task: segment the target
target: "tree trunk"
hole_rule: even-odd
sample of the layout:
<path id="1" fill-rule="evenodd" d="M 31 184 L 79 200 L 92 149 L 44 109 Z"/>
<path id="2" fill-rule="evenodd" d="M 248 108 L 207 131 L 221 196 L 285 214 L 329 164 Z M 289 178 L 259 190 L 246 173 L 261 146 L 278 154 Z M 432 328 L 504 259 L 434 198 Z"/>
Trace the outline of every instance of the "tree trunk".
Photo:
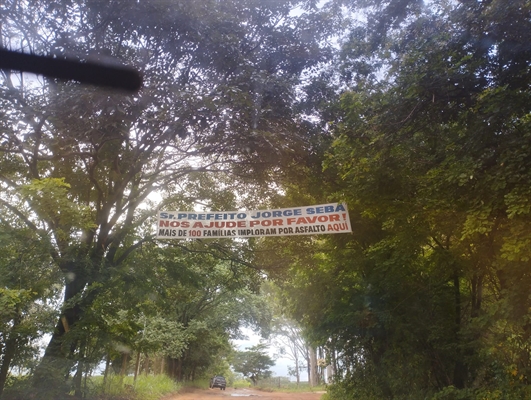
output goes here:
<path id="1" fill-rule="evenodd" d="M 297 387 L 298 387 L 300 383 L 300 379 L 299 362 L 297 354 L 297 351 L 295 350 L 294 360 L 295 362 L 295 368 Z"/>
<path id="2" fill-rule="evenodd" d="M 319 347 L 318 350 L 318 384 L 322 384 L 320 383 L 325 382 L 325 368 L 321 363 L 322 360 L 323 362 L 325 358 L 324 351 L 323 347 Z"/>
<path id="3" fill-rule="evenodd" d="M 140 356 L 141 352 L 139 351 L 137 351 L 135 366 L 134 377 L 134 381 L 136 384 L 137 377 L 139 373 L 140 360 Z"/>
<path id="4" fill-rule="evenodd" d="M 181 382 L 183 378 L 182 375 L 182 357 L 179 357 L 178 361 L 177 359 L 177 379 L 180 383 Z"/>
<path id="5" fill-rule="evenodd" d="M 120 372 L 120 376 L 125 376 L 127 371 L 128 358 L 129 354 L 127 353 L 122 353 L 122 364 Z"/>
<path id="6" fill-rule="evenodd" d="M 20 324 L 20 316 L 17 309 L 17 316 L 15 319 L 8 338 L 5 342 L 3 358 L 2 359 L 2 364 L 0 368 L 0 398 L 1 398 L 5 385 L 7 377 L 11 362 L 15 356 L 18 344 L 18 335 L 14 332 Z"/>
<path id="7" fill-rule="evenodd" d="M 150 359 L 148 353 L 145 353 L 144 371 L 144 374 L 147 376 L 149 373 L 149 369 Z"/>
<path id="8" fill-rule="evenodd" d="M 466 377 L 467 373 L 466 366 L 463 361 L 463 353 L 459 345 L 460 340 L 461 314 L 461 306 L 460 283 L 457 267 L 456 265 L 455 268 L 453 277 L 454 289 L 455 313 L 455 342 L 458 349 L 456 362 L 455 360 L 454 371 L 453 384 L 456 388 L 461 389 L 465 387 Z"/>
<path id="9" fill-rule="evenodd" d="M 334 376 L 336 373 L 336 362 L 335 352 L 332 348 L 328 348 L 328 353 L 329 359 L 330 364 L 327 367 L 327 383 L 329 384 L 333 382 Z"/>
<path id="10" fill-rule="evenodd" d="M 311 371 L 310 358 L 309 353 L 308 351 L 306 358 L 307 373 L 308 377 L 308 384 L 311 384 Z"/>
<path id="11" fill-rule="evenodd" d="M 83 362 L 80 360 L 78 363 L 76 372 L 74 376 L 73 382 L 74 386 L 74 391 L 75 397 L 80 398 L 82 398 L 82 392 L 81 388 L 82 384 L 83 366 Z"/>
<path id="12" fill-rule="evenodd" d="M 329 384 L 332 382 L 333 372 L 332 372 L 333 370 L 332 365 L 327 365 L 326 370 L 326 376 L 325 383 Z"/>
<path id="13" fill-rule="evenodd" d="M 76 278 L 65 284 L 65 293 L 63 303 L 63 311 L 57 322 L 55 329 L 45 351 L 43 358 L 35 370 L 33 381 L 34 388 L 38 389 L 40 393 L 46 392 L 55 393 L 68 390 L 65 386 L 65 379 L 69 374 L 75 362 L 71 356 L 77 346 L 74 342 L 69 345 L 66 341 L 67 335 L 71 328 L 77 324 L 80 320 L 82 315 L 82 309 L 79 302 L 72 304 L 75 297 L 81 294 L 86 284 L 85 280 L 80 278 Z"/>
<path id="14" fill-rule="evenodd" d="M 103 392 L 105 393 L 107 388 L 106 383 L 107 385 L 108 373 L 110 365 L 110 355 L 108 351 L 106 357 L 106 362 L 103 380 Z"/>
<path id="15" fill-rule="evenodd" d="M 310 387 L 313 387 L 318 385 L 318 379 L 317 360 L 316 349 L 310 346 L 309 348 L 310 360 Z"/>
<path id="16" fill-rule="evenodd" d="M 74 377 L 75 396 L 81 398 L 82 396 L 82 380 L 84 367 L 85 345 L 85 341 L 83 338 L 83 342 L 80 346 L 79 356 L 79 360 L 77 364 L 77 368 L 76 373 Z"/>

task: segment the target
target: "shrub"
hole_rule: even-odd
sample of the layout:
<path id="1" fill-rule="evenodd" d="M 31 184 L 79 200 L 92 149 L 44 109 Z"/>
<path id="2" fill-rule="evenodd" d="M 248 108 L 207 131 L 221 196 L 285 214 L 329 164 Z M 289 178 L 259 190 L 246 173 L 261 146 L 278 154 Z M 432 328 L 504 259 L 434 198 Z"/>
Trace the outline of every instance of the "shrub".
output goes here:
<path id="1" fill-rule="evenodd" d="M 107 378 L 106 387 L 103 387 L 103 376 L 92 377 L 87 383 L 88 395 L 89 398 L 119 399 L 142 400 L 157 400 L 165 395 L 176 392 L 180 389 L 180 385 L 165 375 L 144 375 L 138 376 L 135 383 L 132 376 L 121 377 L 121 376 L 112 375 Z"/>
<path id="2" fill-rule="evenodd" d="M 249 388 L 251 385 L 251 383 L 249 381 L 245 380 L 235 380 L 232 385 L 235 389 L 245 388 Z"/>

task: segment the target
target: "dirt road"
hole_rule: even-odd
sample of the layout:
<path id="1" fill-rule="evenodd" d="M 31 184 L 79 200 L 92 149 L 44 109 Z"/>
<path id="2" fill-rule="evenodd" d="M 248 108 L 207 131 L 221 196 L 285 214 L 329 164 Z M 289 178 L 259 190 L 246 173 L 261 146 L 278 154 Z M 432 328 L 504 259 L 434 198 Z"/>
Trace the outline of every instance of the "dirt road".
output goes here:
<path id="1" fill-rule="evenodd" d="M 224 391 L 217 389 L 209 389 L 205 390 L 197 389 L 188 389 L 179 394 L 165 398 L 164 400 L 245 400 L 247 397 L 250 400 L 319 400 L 324 392 L 285 393 L 277 392 L 268 392 L 251 389 L 236 389 L 228 388 Z"/>

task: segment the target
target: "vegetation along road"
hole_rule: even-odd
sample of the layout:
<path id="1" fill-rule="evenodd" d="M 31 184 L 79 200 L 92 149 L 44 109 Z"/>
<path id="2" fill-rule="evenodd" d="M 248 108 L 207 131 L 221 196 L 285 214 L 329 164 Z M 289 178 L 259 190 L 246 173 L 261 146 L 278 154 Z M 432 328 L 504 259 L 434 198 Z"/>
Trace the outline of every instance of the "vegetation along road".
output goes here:
<path id="1" fill-rule="evenodd" d="M 212 389 L 187 389 L 184 393 L 163 399 L 166 400 L 207 400 L 244 397 L 243 398 L 249 397 L 254 398 L 257 400 L 319 400 L 324 392 L 298 392 L 294 393 L 274 392 L 269 392 L 252 389 L 239 389 L 227 388 L 225 391 Z"/>
<path id="2" fill-rule="evenodd" d="M 411 400 L 531 399 L 531 0 L 0 0 L 0 49 L 18 53 L 18 60 L 39 54 L 42 74 L 34 76 L 35 62 L 13 67 L 0 52 L 0 400 L 156 400 L 185 386 L 207 387 L 212 376 L 222 375 L 231 386 L 250 386 L 290 387 L 307 381 L 310 388 L 326 386 L 328 400 L 404 399 Z M 224 390 L 181 392 L 176 399 L 231 397 L 318 399 L 321 395 Z M 93 85 L 113 67 L 122 66 L 143 82 L 141 89 L 127 91 Z M 60 80 L 55 65 L 73 59 L 79 65 Z"/>

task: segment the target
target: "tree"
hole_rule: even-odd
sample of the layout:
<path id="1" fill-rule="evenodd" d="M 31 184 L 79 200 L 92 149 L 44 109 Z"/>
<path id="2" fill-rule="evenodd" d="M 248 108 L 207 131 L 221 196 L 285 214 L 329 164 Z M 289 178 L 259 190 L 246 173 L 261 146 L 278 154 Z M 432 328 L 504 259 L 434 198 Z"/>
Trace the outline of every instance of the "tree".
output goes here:
<path id="1" fill-rule="evenodd" d="M 273 372 L 268 369 L 276 363 L 266 353 L 267 346 L 262 343 L 248 348 L 247 351 L 236 351 L 232 363 L 234 371 L 242 374 L 253 382 L 253 386 L 257 384 L 259 380 L 270 377 Z"/>
<path id="2" fill-rule="evenodd" d="M 529 28 L 529 5 L 525 2 L 484 2 L 442 3 L 430 9 L 415 1 L 352 2 L 353 7 L 368 5 L 366 22 L 355 27 L 343 47 L 342 77 L 347 88 L 333 122 L 334 140 L 323 159 L 326 170 L 288 187 L 286 199 L 323 196 L 345 199 L 351 212 L 352 235 L 316 238 L 281 248 L 292 269 L 283 283 L 292 316 L 302 323 L 314 341 L 335 350 L 339 382 L 331 390 L 332 398 L 423 398 L 434 396 L 488 397 L 499 391 L 524 398 L 530 389 L 527 383 L 529 330 L 529 231 L 522 228 L 529 223 L 529 198 L 526 194 L 530 185 L 528 74 L 529 51 L 521 34 Z M 322 194 L 316 196 L 315 180 L 323 179 Z M 314 293 L 327 294 L 318 299 Z"/>
<path id="3" fill-rule="evenodd" d="M 292 369 L 292 373 L 296 378 L 297 386 L 300 382 L 300 371 L 305 365 L 308 366 L 310 359 L 308 350 L 308 346 L 302 335 L 301 329 L 296 323 L 285 318 L 280 319 L 276 318 L 272 333 L 272 343 L 279 351 L 279 356 L 288 358 L 294 362 L 294 366 Z"/>
<path id="4" fill-rule="evenodd" d="M 59 276 L 54 268 L 47 250 L 47 245 L 39 241 L 33 231 L 0 217 L 0 246 L 2 250 L 0 254 L 0 397 L 10 373 L 16 367 L 23 369 L 33 369 L 39 351 L 37 343 L 39 338 L 44 334 L 52 331 L 53 327 L 51 323 L 56 314 L 52 305 L 59 295 Z M 34 273 L 34 267 L 39 267 L 39 274 Z"/>
<path id="5" fill-rule="evenodd" d="M 296 2 L 229 1 L 221 2 L 130 3 L 119 0 L 104 3 L 89 0 L 80 2 L 8 1 L 3 7 L 0 45 L 5 48 L 60 57 L 103 60 L 110 56 L 123 63 L 139 66 L 144 76 L 145 89 L 133 96 L 81 87 L 73 82 L 61 82 L 39 78 L 28 79 L 11 71 L 2 71 L 1 91 L 0 175 L 2 190 L 0 202 L 3 211 L 22 221 L 42 239 L 52 244 L 49 250 L 56 266 L 65 277 L 65 294 L 60 316 L 35 378 L 35 383 L 50 382 L 50 388 L 56 388 L 73 365 L 76 340 L 64 347 L 68 332 L 81 321 L 94 302 L 100 287 L 150 236 L 140 229 L 153 213 L 141 207 L 153 192 L 163 194 L 174 193 L 198 171 L 233 174 L 264 179 L 273 168 L 291 162 L 301 147 L 300 123 L 292 109 L 294 88 L 302 72 L 326 58 L 326 53 L 320 44 L 328 34 L 325 14 L 302 13 L 296 17 L 290 14 Z"/>
<path id="6" fill-rule="evenodd" d="M 138 361 L 140 353 L 159 359 L 166 374 L 180 381 L 192 380 L 201 376 L 216 363 L 222 364 L 231 352 L 230 340 L 239 337 L 239 328 L 244 325 L 257 330 L 262 329 L 267 330 L 268 310 L 257 291 L 260 278 L 257 271 L 247 266 L 247 259 L 240 259 L 239 248 L 226 240 L 227 246 L 221 246 L 222 242 L 194 242 L 186 246 L 176 243 L 146 243 L 134 258 L 127 260 L 105 285 L 101 287 L 92 307 L 83 320 L 90 326 L 92 340 L 98 337 L 107 350 L 107 355 L 114 364 L 121 364 L 124 358 L 136 353 Z M 120 299 L 115 299 L 116 293 L 120 293 Z"/>
<path id="7" fill-rule="evenodd" d="M 447 332 L 429 346 L 436 347 L 445 340 L 454 354 L 446 360 L 448 372 L 438 377 L 437 388 L 452 384 L 458 388 L 473 388 L 483 363 L 490 364 L 477 349 L 493 345 L 482 340 L 486 321 L 482 317 L 493 307 L 515 307 L 506 317 L 526 342 L 525 314 L 512 298 L 528 295 L 527 283 L 521 286 L 511 279 L 527 281 L 526 265 L 528 256 L 521 251 L 530 238 L 518 228 L 530 215 L 520 207 L 529 201 L 518 195 L 530 182 L 527 151 L 520 151 L 528 135 L 526 98 L 530 94 L 520 86 L 529 78 L 520 62 L 530 56 L 529 51 L 519 46 L 521 39 L 515 32 L 528 28 L 528 11 L 520 1 L 503 11 L 498 1 L 476 7 L 470 4 L 442 9 L 442 16 L 423 10 L 416 15 L 412 24 L 406 23 L 389 36 L 396 42 L 385 41 L 394 55 L 389 60 L 390 79 L 367 95 L 347 94 L 343 102 L 347 117 L 346 129 L 336 143 L 332 163 L 338 165 L 349 160 L 356 160 L 340 170 L 354 195 L 353 199 L 367 217 L 378 220 L 382 228 L 382 238 L 377 246 L 372 246 L 371 257 L 380 254 L 375 265 L 418 265 L 410 273 L 422 282 L 425 266 L 429 266 L 431 282 L 422 283 L 415 293 L 424 293 L 423 285 L 431 285 L 433 307 L 447 306 L 447 315 L 453 315 L 454 321 L 441 319 L 440 332 Z M 513 360 L 521 370 L 528 370 L 527 362 Z M 523 168 L 519 174 L 512 168 Z"/>
<path id="8" fill-rule="evenodd" d="M 309 367 L 310 361 L 308 344 L 303 335 L 302 329 L 298 323 L 285 315 L 282 293 L 272 280 L 267 280 L 262 285 L 261 291 L 269 305 L 273 315 L 271 323 L 270 338 L 270 342 L 277 352 L 276 357 L 287 358 L 294 362 L 294 366 L 288 366 L 289 374 L 296 377 L 297 386 L 300 382 L 300 373 L 303 368 L 307 368 L 308 372 L 308 381 L 310 381 L 310 371 Z"/>

